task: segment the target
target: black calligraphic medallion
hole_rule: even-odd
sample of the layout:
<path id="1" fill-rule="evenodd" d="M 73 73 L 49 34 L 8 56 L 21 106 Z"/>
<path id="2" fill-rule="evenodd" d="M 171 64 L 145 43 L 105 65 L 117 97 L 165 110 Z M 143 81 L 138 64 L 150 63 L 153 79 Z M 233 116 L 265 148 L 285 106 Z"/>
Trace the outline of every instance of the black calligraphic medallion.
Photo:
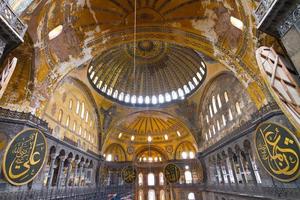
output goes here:
<path id="1" fill-rule="evenodd" d="M 131 166 L 126 166 L 128 167 L 124 167 L 121 174 L 122 175 L 122 179 L 123 179 L 125 183 L 134 183 L 136 179 L 137 175 L 137 172 L 135 168 Z"/>
<path id="2" fill-rule="evenodd" d="M 26 184 L 34 179 L 42 168 L 45 160 L 47 147 L 46 139 L 42 133 L 36 129 L 26 129 L 15 136 L 9 144 L 5 152 L 2 165 L 3 167 L 3 171 L 4 175 L 8 182 L 14 185 L 18 186 Z"/>
<path id="3" fill-rule="evenodd" d="M 179 167 L 174 164 L 170 163 L 171 164 L 166 165 L 164 169 L 164 175 L 166 179 L 169 183 L 175 183 L 179 180 L 180 176 L 180 171 Z"/>
<path id="4" fill-rule="evenodd" d="M 300 174 L 299 158 L 300 154 L 300 147 L 298 139 L 287 128 L 277 124 L 273 123 L 263 123 L 257 128 L 255 136 L 255 146 L 257 153 L 258 157 L 266 171 L 273 177 L 278 180 L 284 182 L 289 182 L 294 180 L 298 178 Z"/>

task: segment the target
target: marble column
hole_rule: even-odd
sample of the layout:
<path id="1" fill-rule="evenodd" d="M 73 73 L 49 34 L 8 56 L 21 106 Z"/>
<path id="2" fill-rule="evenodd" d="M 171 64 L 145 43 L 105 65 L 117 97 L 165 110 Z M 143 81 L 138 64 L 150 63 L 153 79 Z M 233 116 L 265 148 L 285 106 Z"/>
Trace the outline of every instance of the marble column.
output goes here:
<path id="1" fill-rule="evenodd" d="M 227 163 L 227 159 L 225 156 L 223 159 L 224 162 L 223 163 L 225 167 L 225 169 L 227 176 L 228 183 L 231 185 L 231 180 L 229 170 L 227 165 L 228 161 Z"/>
<path id="2" fill-rule="evenodd" d="M 84 162 L 80 162 L 79 165 L 79 179 L 78 177 L 79 182 L 78 185 L 81 186 L 81 179 L 83 170 Z"/>
<path id="3" fill-rule="evenodd" d="M 249 167 L 252 178 L 255 185 L 257 184 L 257 180 L 255 174 L 252 163 L 250 156 L 250 155 L 247 151 L 245 154 L 246 159 L 248 163 L 248 167 Z"/>
<path id="4" fill-rule="evenodd" d="M 60 156 L 60 160 L 59 167 L 58 176 L 57 187 L 60 187 L 61 183 L 61 182 L 62 176 L 61 178 L 63 171 L 65 159 L 65 156 Z"/>
<path id="5" fill-rule="evenodd" d="M 237 159 L 239 164 L 240 169 L 240 173 L 244 184 L 248 184 L 247 183 L 245 175 L 245 172 L 243 164 L 241 160 L 241 156 L 239 152 L 237 155 Z"/>
<path id="6" fill-rule="evenodd" d="M 78 175 L 77 170 L 78 172 L 78 166 L 80 161 L 78 160 L 73 161 L 75 162 L 74 175 L 73 187 L 74 186 L 76 186 L 76 182 L 75 182 Z"/>
<path id="7" fill-rule="evenodd" d="M 71 158 L 69 158 L 67 159 L 68 163 L 67 174 L 66 178 L 65 187 L 68 187 L 68 185 L 70 177 L 72 166 L 73 159 Z"/>
<path id="8" fill-rule="evenodd" d="M 223 162 L 219 161 L 217 162 L 217 166 L 219 166 L 221 177 L 222 183 L 225 184 L 224 176 L 222 168 L 222 164 L 221 163 Z"/>
<path id="9" fill-rule="evenodd" d="M 229 159 L 231 166 L 232 171 L 235 183 L 235 184 L 239 184 L 238 183 L 236 172 L 236 169 L 234 161 L 232 156 L 230 156 Z"/>
<path id="10" fill-rule="evenodd" d="M 49 188 L 51 186 L 53 178 L 54 169 L 55 161 L 57 154 L 53 153 L 55 154 L 51 154 L 50 157 L 50 162 L 49 171 L 47 183 L 47 188 Z"/>

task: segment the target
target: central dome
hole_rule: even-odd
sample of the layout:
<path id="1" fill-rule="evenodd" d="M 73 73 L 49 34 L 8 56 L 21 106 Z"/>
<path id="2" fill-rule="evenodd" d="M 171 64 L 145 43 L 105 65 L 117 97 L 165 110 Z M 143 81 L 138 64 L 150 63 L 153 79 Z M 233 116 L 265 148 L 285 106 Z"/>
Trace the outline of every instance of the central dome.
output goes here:
<path id="1" fill-rule="evenodd" d="M 192 49 L 174 44 L 156 40 L 142 40 L 135 43 L 126 43 L 112 48 L 103 52 L 94 58 L 88 70 L 88 78 L 95 90 L 106 97 L 116 102 L 128 105 L 139 106 L 153 106 L 181 100 L 190 95 L 199 88 L 206 76 L 207 70 L 206 66 L 199 54 Z"/>

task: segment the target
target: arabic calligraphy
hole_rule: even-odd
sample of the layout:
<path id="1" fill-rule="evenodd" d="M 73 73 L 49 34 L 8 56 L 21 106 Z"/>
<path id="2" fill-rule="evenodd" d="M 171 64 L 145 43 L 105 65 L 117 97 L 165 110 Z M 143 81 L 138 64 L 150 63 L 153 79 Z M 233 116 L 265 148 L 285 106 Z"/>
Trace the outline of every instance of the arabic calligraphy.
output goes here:
<path id="1" fill-rule="evenodd" d="M 8 182 L 14 185 L 23 185 L 33 180 L 39 172 L 43 165 L 45 159 L 46 153 L 46 141 L 44 135 L 36 129 L 28 129 L 21 132 L 15 136 L 8 146 L 5 153 L 3 161 L 3 168 L 4 174 Z"/>
<path id="2" fill-rule="evenodd" d="M 137 175 L 136 169 L 135 168 L 131 166 L 129 166 L 125 167 L 122 171 L 121 176 L 122 174 L 122 180 L 123 178 L 124 182 L 128 183 L 132 183 L 135 182 Z"/>
<path id="3" fill-rule="evenodd" d="M 175 183 L 179 180 L 180 176 L 180 169 L 174 164 L 171 163 L 167 165 L 164 170 L 164 176 L 165 176 L 167 181 L 170 183 Z"/>
<path id="4" fill-rule="evenodd" d="M 264 123 L 259 126 L 256 132 L 255 139 L 255 143 L 258 156 L 262 164 L 269 174 L 278 180 L 285 182 L 289 182 L 299 177 L 300 173 L 299 157 L 300 155 L 300 147 L 298 139 L 286 128 L 273 123 Z"/>

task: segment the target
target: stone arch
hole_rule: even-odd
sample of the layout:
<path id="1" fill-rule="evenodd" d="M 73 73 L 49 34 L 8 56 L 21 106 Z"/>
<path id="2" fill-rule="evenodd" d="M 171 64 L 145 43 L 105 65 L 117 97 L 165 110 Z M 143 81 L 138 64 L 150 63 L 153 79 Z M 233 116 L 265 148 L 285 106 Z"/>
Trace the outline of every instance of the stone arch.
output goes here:
<path id="1" fill-rule="evenodd" d="M 116 143 L 113 143 L 111 144 L 107 147 L 106 148 L 104 152 L 105 155 L 108 156 L 107 154 L 110 153 L 112 157 L 112 160 L 115 160 L 117 158 L 117 161 L 126 161 L 127 159 L 126 151 L 124 149 L 121 145 Z M 117 157 L 115 157 L 116 155 Z"/>
<path id="2" fill-rule="evenodd" d="M 195 153 L 197 152 L 197 148 L 195 148 L 195 147 L 191 142 L 187 141 L 184 141 L 179 144 L 177 146 L 175 150 L 174 157 L 174 159 L 180 159 L 181 157 L 181 153 L 184 151 L 193 151 Z"/>
<path id="3" fill-rule="evenodd" d="M 165 152 L 164 154 L 164 150 L 159 147 L 154 145 L 149 145 L 151 146 L 148 146 L 144 147 L 146 146 L 141 147 L 136 150 L 136 152 L 138 153 L 134 154 L 133 159 L 133 161 L 137 161 L 137 160 L 140 156 L 141 155 L 145 152 L 150 150 L 151 151 L 155 151 L 159 153 L 162 157 L 163 160 L 168 160 L 169 158 L 169 157 Z"/>

